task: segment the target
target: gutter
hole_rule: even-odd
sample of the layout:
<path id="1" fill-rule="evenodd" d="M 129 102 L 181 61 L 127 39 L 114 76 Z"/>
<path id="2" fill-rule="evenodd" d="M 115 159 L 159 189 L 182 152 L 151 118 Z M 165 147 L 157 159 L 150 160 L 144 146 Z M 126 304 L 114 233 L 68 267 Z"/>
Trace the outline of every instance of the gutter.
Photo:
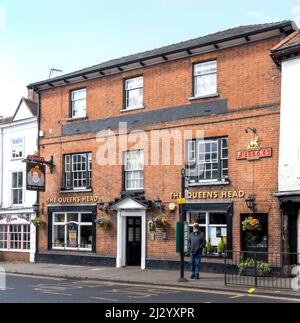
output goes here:
<path id="1" fill-rule="evenodd" d="M 52 88 L 55 87 L 53 83 L 62 81 L 69 85 L 68 80 L 79 77 L 85 77 L 90 74 L 100 73 L 99 76 L 104 71 L 113 69 L 118 68 L 120 73 L 123 71 L 122 66 L 126 66 L 137 63 L 141 63 L 141 66 L 147 66 L 144 62 L 148 60 L 151 60 L 159 58 L 163 58 L 164 61 L 168 59 L 167 55 L 179 54 L 177 53 L 184 52 L 191 53 L 192 50 L 210 46 L 215 46 L 216 50 L 219 49 L 219 44 L 232 41 L 238 39 L 245 38 L 248 43 L 249 39 L 251 36 L 269 32 L 275 30 L 281 30 L 283 33 L 285 27 L 289 27 L 293 30 L 298 30 L 297 26 L 293 21 L 288 21 L 278 25 L 265 28 L 258 30 L 237 35 L 214 40 L 215 41 L 210 41 L 197 45 L 189 46 L 164 52 L 163 50 L 158 54 L 156 54 L 125 61 L 121 63 L 109 65 L 101 68 L 98 63 L 97 68 L 88 70 L 89 68 L 84 69 L 76 72 L 67 74 L 59 77 L 39 82 L 33 83 L 27 86 L 28 89 L 32 89 L 37 92 L 39 86 L 48 85 Z"/>

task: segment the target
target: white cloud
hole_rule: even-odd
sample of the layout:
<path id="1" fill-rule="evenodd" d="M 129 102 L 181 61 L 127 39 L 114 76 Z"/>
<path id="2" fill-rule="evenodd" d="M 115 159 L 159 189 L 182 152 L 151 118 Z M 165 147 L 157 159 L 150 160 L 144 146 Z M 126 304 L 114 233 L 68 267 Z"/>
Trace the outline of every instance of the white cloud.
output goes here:
<path id="1" fill-rule="evenodd" d="M 300 25 L 300 5 L 297 5 L 293 7 L 292 9 L 292 13 L 293 21 L 294 19 L 296 23 Z"/>
<path id="2" fill-rule="evenodd" d="M 271 16 L 262 12 L 256 11 L 251 11 L 247 13 L 247 15 L 255 18 L 261 21 L 262 22 L 275 22 L 280 21 L 283 19 L 275 16 Z"/>
<path id="3" fill-rule="evenodd" d="M 6 13 L 4 8 L 0 6 L 0 32 L 5 30 L 6 26 Z"/>

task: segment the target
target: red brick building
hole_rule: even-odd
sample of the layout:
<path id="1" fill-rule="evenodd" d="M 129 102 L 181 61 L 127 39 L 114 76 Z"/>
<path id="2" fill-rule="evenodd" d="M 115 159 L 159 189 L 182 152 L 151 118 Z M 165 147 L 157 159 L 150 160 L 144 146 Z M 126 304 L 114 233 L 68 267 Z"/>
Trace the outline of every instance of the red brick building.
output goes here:
<path id="1" fill-rule="evenodd" d="M 277 191 L 280 103 L 280 71 L 270 56 L 270 49 L 297 28 L 292 21 L 271 24 L 243 26 L 174 45 L 111 61 L 59 77 L 29 85 L 40 97 L 40 154 L 47 159 L 54 158 L 54 173 L 47 172 L 46 192 L 39 195 L 40 214 L 47 224 L 39 233 L 39 260 L 69 263 L 92 263 L 122 266 L 140 264 L 142 268 L 176 266 L 179 259 L 175 246 L 176 234 L 176 223 L 179 219 L 179 208 L 177 204 L 181 189 L 181 169 L 186 166 L 188 193 L 184 210 L 190 225 L 198 221 L 211 246 L 211 255 L 204 260 L 208 263 L 216 263 L 217 246 L 222 242 L 231 250 L 279 252 L 281 244 L 281 218 L 277 198 L 273 195 Z M 150 158 L 153 145 L 159 143 L 160 156 L 167 151 L 162 142 L 171 131 L 177 132 L 170 145 L 171 159 L 165 166 L 162 162 L 154 163 Z M 103 140 L 114 139 L 119 158 L 108 166 L 99 163 Z M 241 228 L 241 222 L 254 213 L 262 228 L 256 240 L 251 242 Z M 131 135 L 131 142 L 123 150 L 122 140 L 126 134 L 118 132 L 119 122 L 127 124 L 127 131 L 142 130 L 144 141 L 135 133 Z M 168 219 L 167 228 L 156 227 L 155 232 L 152 225 L 156 215 Z M 98 218 L 108 220 L 111 225 L 108 231 L 94 221 Z M 182 149 L 184 155 L 181 163 L 175 162 Z M 185 131 L 191 131 L 192 137 L 187 139 L 183 136 Z M 255 207 L 246 204 L 246 197 Z M 202 130 L 205 138 L 197 137 Z"/>

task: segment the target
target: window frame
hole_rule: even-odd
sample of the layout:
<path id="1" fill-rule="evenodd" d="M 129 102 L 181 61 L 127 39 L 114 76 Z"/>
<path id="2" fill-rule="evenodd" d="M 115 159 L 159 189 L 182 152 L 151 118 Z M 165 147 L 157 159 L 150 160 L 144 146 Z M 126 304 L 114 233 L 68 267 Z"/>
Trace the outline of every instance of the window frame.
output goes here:
<path id="1" fill-rule="evenodd" d="M 124 99 L 123 97 L 124 105 L 124 110 L 122 111 L 126 111 L 142 109 L 144 108 L 144 75 L 139 75 L 137 76 L 124 79 L 124 83 L 123 85 L 124 89 L 123 93 Z M 128 94 L 130 91 L 134 91 L 139 90 L 142 89 L 142 103 L 138 105 L 134 106 L 128 106 Z M 138 79 L 141 78 L 142 78 L 142 85 L 141 87 L 137 87 L 133 89 L 128 90 L 127 87 L 127 82 L 133 80 Z"/>
<path id="2" fill-rule="evenodd" d="M 209 239 L 210 228 L 226 228 L 227 238 L 227 244 L 228 242 L 230 237 L 229 236 L 230 232 L 229 231 L 228 218 L 228 214 L 224 211 L 196 211 L 195 210 L 187 212 L 187 222 L 190 229 L 191 230 L 192 229 L 194 225 L 191 221 L 191 214 L 194 213 L 201 213 L 205 214 L 206 219 L 206 223 L 204 224 L 198 224 L 200 228 L 205 228 L 205 239 L 207 243 L 209 241 L 208 237 Z M 210 215 L 213 214 L 221 214 L 226 216 L 226 224 L 211 224 L 210 221 Z M 212 247 L 216 249 L 218 245 L 212 245 Z"/>
<path id="3" fill-rule="evenodd" d="M 80 119 L 88 118 L 87 117 L 87 89 L 86 87 L 83 87 L 79 88 L 70 90 L 69 94 L 70 106 L 69 118 L 73 120 Z M 73 95 L 75 92 L 79 92 L 81 91 L 85 91 L 85 115 L 76 116 L 75 117 L 73 113 L 74 111 L 74 107 L 73 103 L 81 100 L 74 100 L 73 99 Z M 82 100 L 84 99 L 80 99 Z"/>
<path id="4" fill-rule="evenodd" d="M 192 92 L 193 98 L 199 98 L 213 96 L 218 94 L 218 61 L 217 59 L 213 59 L 211 60 L 194 63 L 193 66 L 192 74 L 193 78 L 193 90 Z M 197 79 L 201 77 L 202 76 L 206 76 L 209 75 L 216 75 L 215 90 L 216 91 L 204 93 L 197 93 L 197 87 L 196 89 L 197 83 Z M 214 72 L 205 73 L 197 75 L 196 74 L 196 67 L 202 65 L 210 63 L 212 63 L 215 62 L 216 64 L 216 71 Z"/>
<path id="5" fill-rule="evenodd" d="M 63 190 L 79 191 L 92 189 L 92 172 L 93 154 L 90 152 L 83 152 L 85 153 L 80 153 L 64 154 L 63 157 Z M 84 154 L 86 159 L 85 164 L 85 170 L 83 171 L 78 172 L 81 173 L 85 173 L 86 186 L 78 187 L 74 187 L 74 173 L 79 173 L 74 171 L 73 170 L 73 157 L 75 156 L 79 156 Z M 66 159 L 69 158 L 69 162 L 67 166 Z M 67 175 L 71 176 L 69 177 L 71 178 L 67 179 Z M 70 182 L 70 185 L 68 185 L 68 182 Z M 66 169 L 69 168 L 69 170 Z"/>
<path id="6" fill-rule="evenodd" d="M 31 237 L 31 231 L 30 224 L 21 224 L 15 223 L 17 224 L 4 224 L 0 225 L 0 232 L 3 234 L 6 234 L 6 240 L 1 240 L 2 243 L 6 243 L 6 248 L 0 248 L 1 251 L 25 252 L 30 252 Z M 12 248 L 12 242 L 19 243 L 21 244 L 21 249 L 19 248 Z M 14 226 L 20 226 L 21 228 L 21 232 L 18 232 L 12 231 L 12 227 L 16 227 Z M 20 240 L 13 240 L 12 237 L 13 234 L 22 236 Z M 28 235 L 29 239 L 27 240 L 25 239 L 25 235 Z M 2 231 L 1 230 L 2 228 L 6 228 L 6 232 Z M 24 248 L 24 247 L 27 243 L 28 247 L 29 248 Z M 24 229 L 27 227 L 27 230 Z"/>
<path id="7" fill-rule="evenodd" d="M 143 191 L 145 186 L 145 154 L 144 150 L 130 150 L 123 153 L 123 161 L 124 159 L 123 165 L 124 189 L 124 191 L 129 192 L 139 191 Z M 143 158 L 142 156 L 143 161 L 143 165 L 142 169 L 126 170 L 127 160 L 127 154 L 132 153 L 134 152 L 138 152 L 143 154 Z M 142 178 L 143 186 L 139 188 L 128 188 L 127 185 L 127 179 L 126 175 L 130 172 L 142 172 Z"/>
<path id="8" fill-rule="evenodd" d="M 223 182 L 227 181 L 229 177 L 229 144 L 228 146 L 229 138 L 227 137 L 219 137 L 215 138 L 210 138 L 198 139 L 186 140 L 186 157 L 187 173 L 189 180 L 189 184 L 205 184 Z M 210 164 L 212 165 L 218 163 L 218 171 L 217 169 L 218 174 L 217 178 L 206 179 L 200 179 L 200 172 L 199 170 L 201 166 L 199 155 L 200 155 L 200 151 L 199 146 L 203 143 L 205 147 L 208 143 L 212 144 L 215 143 L 216 141 L 218 146 L 217 149 L 217 162 L 212 162 L 214 160 L 206 161 L 206 154 L 209 154 L 205 151 L 201 153 L 204 155 L 204 162 L 202 165 Z M 191 160 L 189 159 L 190 155 L 190 147 L 192 146 L 191 142 L 194 142 L 194 155 L 195 157 Z M 192 165 L 196 170 L 196 176 L 191 176 L 191 171 Z M 228 168 L 223 168 L 223 161 L 227 160 L 228 164 Z M 223 148 L 223 140 L 227 140 L 227 147 Z M 223 150 L 227 150 L 227 158 L 223 157 Z M 197 180 L 192 180 L 191 177 L 197 177 Z M 211 168 L 211 175 L 213 175 L 213 168 Z M 224 176 L 224 169 L 228 174 Z M 212 155 L 213 154 L 212 149 L 209 153 Z M 205 172 L 205 169 L 201 170 Z"/>
<path id="9" fill-rule="evenodd" d="M 23 137 L 15 137 L 17 138 L 12 138 L 11 141 L 11 160 L 17 160 L 24 159 L 25 157 L 25 138 Z M 14 146 L 13 141 L 16 140 L 21 140 L 22 142 L 22 156 L 14 157 L 13 154 L 13 150 L 14 152 L 13 148 Z"/>
<path id="10" fill-rule="evenodd" d="M 24 192 L 25 194 L 24 185 L 24 172 L 22 171 L 12 171 L 11 174 L 11 199 L 12 203 L 10 203 L 14 206 L 22 206 L 24 203 Z M 21 203 L 14 203 L 14 191 L 18 191 L 18 202 L 20 202 Z M 17 180 L 16 178 L 17 187 L 13 187 L 14 178 L 13 180 L 14 174 L 17 174 Z M 19 174 L 22 174 L 22 186 L 20 187 L 18 186 L 19 180 Z M 20 195 L 19 197 L 20 192 L 20 190 L 22 195 L 21 202 L 20 199 Z"/>
<path id="11" fill-rule="evenodd" d="M 93 231 L 94 224 L 93 217 L 93 213 L 89 211 L 85 212 L 76 212 L 69 211 L 71 212 L 53 212 L 52 215 L 52 242 L 51 240 L 52 246 L 51 250 L 59 250 L 76 251 L 93 252 L 93 243 L 94 241 L 92 240 L 90 248 L 80 248 L 81 244 L 79 243 L 81 239 L 81 227 L 87 226 L 92 228 L 92 233 Z M 68 239 L 67 233 L 67 229 L 68 225 L 73 223 L 77 225 L 78 229 L 77 238 L 77 243 L 79 247 L 75 248 L 76 247 L 67 247 L 67 237 Z M 64 247 L 56 247 L 55 245 L 55 241 L 54 228 L 59 226 L 64 227 Z M 87 214 L 91 215 L 92 219 L 92 222 L 82 222 L 82 216 L 83 214 Z M 68 215 L 71 214 L 77 214 L 78 216 L 78 222 L 74 221 L 68 221 Z M 64 214 L 64 222 L 55 222 L 55 216 L 59 214 Z M 92 239 L 95 239 L 93 232 L 92 234 Z"/>

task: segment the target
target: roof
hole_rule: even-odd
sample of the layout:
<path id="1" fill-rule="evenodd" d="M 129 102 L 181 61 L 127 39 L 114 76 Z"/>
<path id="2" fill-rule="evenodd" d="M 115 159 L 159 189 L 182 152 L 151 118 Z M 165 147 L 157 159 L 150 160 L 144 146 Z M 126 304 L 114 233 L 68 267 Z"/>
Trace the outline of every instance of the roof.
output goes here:
<path id="1" fill-rule="evenodd" d="M 279 62 L 284 58 L 290 58 L 292 54 L 293 55 L 299 55 L 300 53 L 300 31 L 298 30 L 297 30 L 282 41 L 273 48 L 271 50 L 272 56 L 277 63 L 281 63 Z"/>
<path id="2" fill-rule="evenodd" d="M 38 114 L 38 104 L 28 99 L 23 97 L 22 100 L 24 101 L 28 108 L 31 112 L 34 115 L 32 116 L 37 116 Z"/>
<path id="3" fill-rule="evenodd" d="M 0 118 L 0 125 L 8 124 L 8 123 L 12 122 L 13 118 L 12 116 L 10 117 L 4 118 Z"/>
<path id="4" fill-rule="evenodd" d="M 199 48 L 203 48 L 202 53 L 225 48 L 239 44 L 233 40 L 244 38 L 244 42 L 259 40 L 255 37 L 250 37 L 259 34 L 266 33 L 265 38 L 270 37 L 284 33 L 289 34 L 298 28 L 296 24 L 292 21 L 282 21 L 273 23 L 249 25 L 242 26 L 229 29 L 205 36 L 171 45 L 148 51 L 112 60 L 87 68 L 71 73 L 54 78 L 34 83 L 27 86 L 31 89 L 39 90 L 41 86 L 46 86 L 46 88 L 50 88 L 56 85 L 61 86 L 71 83 L 79 82 L 86 79 L 99 77 L 114 73 L 119 73 L 128 70 L 164 62 L 170 59 L 177 59 L 183 57 L 182 55 L 187 56 L 195 54 L 199 54 Z M 274 34 L 267 32 L 280 31 Z"/>

